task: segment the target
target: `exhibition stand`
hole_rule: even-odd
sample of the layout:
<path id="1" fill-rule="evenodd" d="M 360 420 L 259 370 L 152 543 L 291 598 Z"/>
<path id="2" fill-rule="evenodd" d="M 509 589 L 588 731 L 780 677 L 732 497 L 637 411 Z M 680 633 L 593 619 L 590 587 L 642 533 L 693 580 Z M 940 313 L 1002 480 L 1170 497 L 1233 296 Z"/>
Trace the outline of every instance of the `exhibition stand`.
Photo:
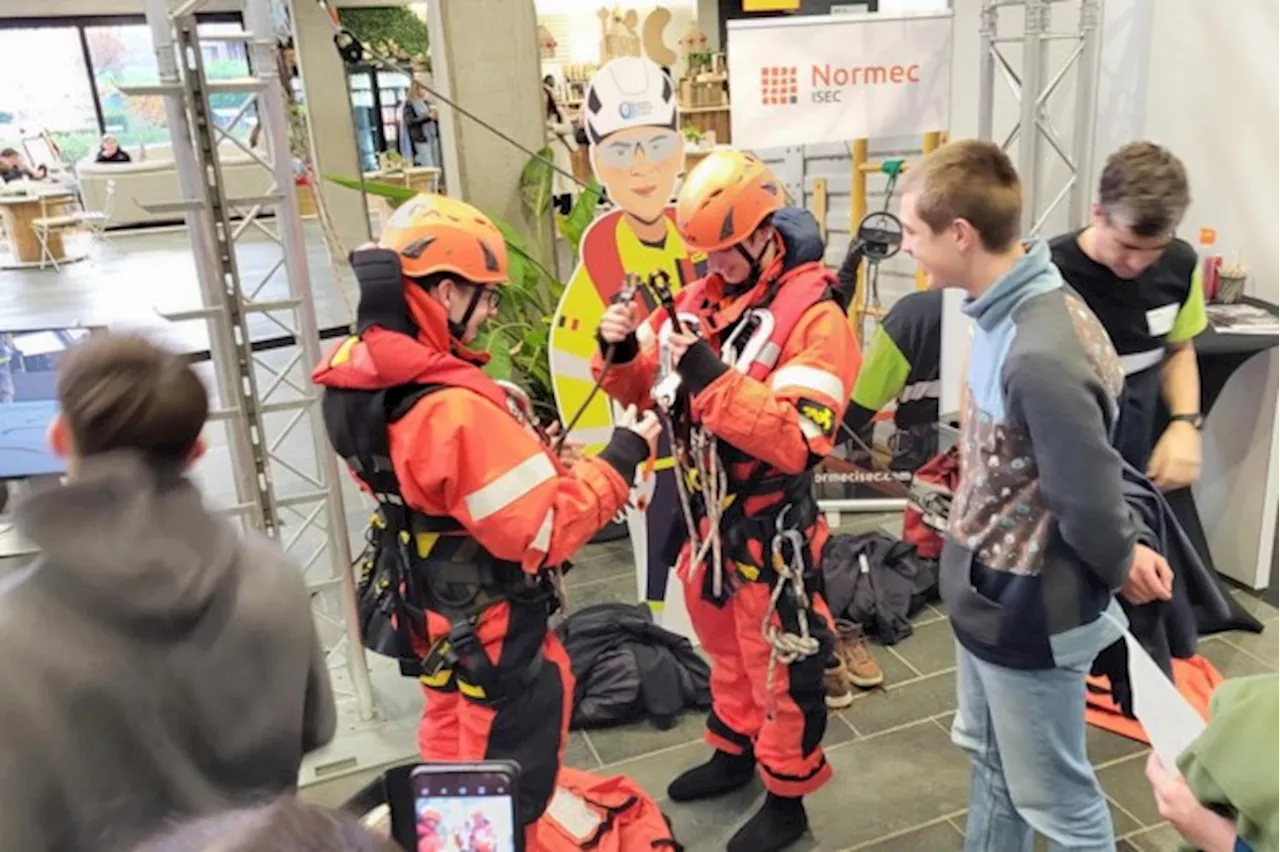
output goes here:
<path id="1" fill-rule="evenodd" d="M 1219 331 L 1212 325 L 1195 340 L 1201 387 L 1201 412 L 1206 416 L 1203 437 L 1204 462 L 1200 478 L 1193 487 L 1168 494 L 1169 501 L 1206 564 L 1250 589 L 1265 589 L 1270 583 L 1277 524 L 1277 362 L 1277 335 L 1273 332 L 1253 334 Z M 1276 315 L 1277 305 L 1247 298 L 1246 302 Z"/>

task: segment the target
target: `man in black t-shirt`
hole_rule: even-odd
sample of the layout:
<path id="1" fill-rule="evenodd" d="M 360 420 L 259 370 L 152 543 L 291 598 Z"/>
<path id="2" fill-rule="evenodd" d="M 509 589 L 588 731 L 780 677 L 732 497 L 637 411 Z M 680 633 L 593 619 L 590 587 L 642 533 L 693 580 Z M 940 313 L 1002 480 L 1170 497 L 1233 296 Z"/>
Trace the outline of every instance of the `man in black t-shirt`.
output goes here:
<path id="1" fill-rule="evenodd" d="M 1198 257 L 1193 247 L 1173 235 L 1190 202 L 1186 172 L 1181 162 L 1168 151 L 1148 141 L 1128 143 L 1110 155 L 1103 170 L 1089 228 L 1056 237 L 1050 244 L 1053 258 L 1066 282 L 1085 300 L 1107 330 L 1127 374 L 1114 444 L 1125 459 L 1166 490 L 1189 486 L 1199 477 L 1201 458 L 1199 373 L 1192 341 L 1207 325 Z M 1155 435 L 1156 407 L 1162 396 L 1172 419 L 1157 441 Z"/>

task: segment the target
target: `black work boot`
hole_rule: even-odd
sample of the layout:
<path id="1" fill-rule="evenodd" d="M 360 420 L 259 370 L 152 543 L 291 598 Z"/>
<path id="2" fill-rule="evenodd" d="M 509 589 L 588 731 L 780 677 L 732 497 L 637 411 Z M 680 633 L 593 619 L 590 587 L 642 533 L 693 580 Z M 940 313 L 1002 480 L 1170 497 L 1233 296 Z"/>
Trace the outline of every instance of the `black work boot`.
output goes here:
<path id="1" fill-rule="evenodd" d="M 668 797 L 674 802 L 688 802 L 721 795 L 743 787 L 754 778 L 755 761 L 753 753 L 748 751 L 740 755 L 733 755 L 718 749 L 707 762 L 688 770 L 672 781 L 668 788 Z"/>
<path id="2" fill-rule="evenodd" d="M 801 798 L 788 798 L 769 793 L 761 809 L 744 824 L 728 843 L 727 852 L 778 852 L 803 837 L 808 828 L 807 816 Z"/>

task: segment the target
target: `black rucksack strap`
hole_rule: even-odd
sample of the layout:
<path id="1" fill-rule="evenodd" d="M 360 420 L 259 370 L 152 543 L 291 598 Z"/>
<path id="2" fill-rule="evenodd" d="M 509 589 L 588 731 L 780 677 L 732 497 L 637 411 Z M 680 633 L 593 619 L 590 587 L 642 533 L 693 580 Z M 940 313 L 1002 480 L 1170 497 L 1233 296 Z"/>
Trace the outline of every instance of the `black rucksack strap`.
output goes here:
<path id="1" fill-rule="evenodd" d="M 396 252 L 381 248 L 354 250 L 348 257 L 357 279 L 360 295 L 357 313 L 357 333 L 361 333 L 374 326 L 412 336 L 416 335 L 417 329 L 410 317 L 404 293 L 404 280 L 399 258 Z"/>

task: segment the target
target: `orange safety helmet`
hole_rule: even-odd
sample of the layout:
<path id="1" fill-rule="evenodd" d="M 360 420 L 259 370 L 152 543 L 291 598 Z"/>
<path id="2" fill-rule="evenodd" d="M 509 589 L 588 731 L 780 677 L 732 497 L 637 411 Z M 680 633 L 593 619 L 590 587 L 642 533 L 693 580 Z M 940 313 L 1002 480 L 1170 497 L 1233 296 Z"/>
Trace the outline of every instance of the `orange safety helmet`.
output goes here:
<path id="1" fill-rule="evenodd" d="M 467 282 L 479 285 L 501 285 L 507 283 L 508 255 L 502 234 L 484 214 L 469 204 L 439 194 L 420 194 L 405 202 L 396 210 L 383 229 L 379 244 L 399 254 L 403 275 L 416 279 L 440 272 L 454 273 Z"/>
<path id="2" fill-rule="evenodd" d="M 679 229 L 689 247 L 705 252 L 722 250 L 746 240 L 768 216 L 784 206 L 784 194 L 780 182 L 762 162 L 750 154 L 734 150 L 716 150 L 705 157 L 686 177 L 676 202 L 676 221 Z"/>

